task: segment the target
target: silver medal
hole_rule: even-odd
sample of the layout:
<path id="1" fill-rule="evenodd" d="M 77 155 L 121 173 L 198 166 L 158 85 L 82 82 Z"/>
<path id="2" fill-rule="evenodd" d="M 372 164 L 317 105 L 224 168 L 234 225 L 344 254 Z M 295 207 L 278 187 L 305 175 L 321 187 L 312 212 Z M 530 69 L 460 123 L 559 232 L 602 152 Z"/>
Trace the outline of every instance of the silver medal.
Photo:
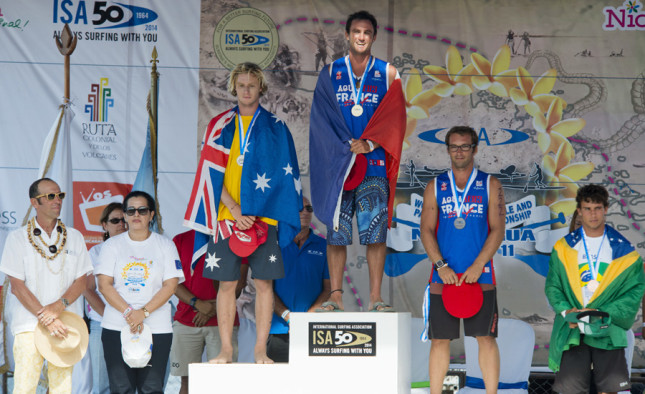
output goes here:
<path id="1" fill-rule="evenodd" d="M 466 225 L 466 222 L 464 218 L 460 217 L 459 217 L 455 219 L 454 223 L 454 227 L 459 230 L 463 229 Z"/>
<path id="2" fill-rule="evenodd" d="M 236 159 L 236 161 L 239 166 L 243 166 L 244 160 L 244 155 L 239 155 Z"/>
<path id="3" fill-rule="evenodd" d="M 360 105 L 357 104 L 352 107 L 351 112 L 354 117 L 358 117 L 362 115 L 363 113 L 363 107 Z"/>
<path id="4" fill-rule="evenodd" d="M 589 280 L 591 281 L 587 282 L 587 286 L 588 290 L 592 292 L 592 293 L 596 291 L 596 290 L 599 286 L 599 282 L 596 280 Z"/>

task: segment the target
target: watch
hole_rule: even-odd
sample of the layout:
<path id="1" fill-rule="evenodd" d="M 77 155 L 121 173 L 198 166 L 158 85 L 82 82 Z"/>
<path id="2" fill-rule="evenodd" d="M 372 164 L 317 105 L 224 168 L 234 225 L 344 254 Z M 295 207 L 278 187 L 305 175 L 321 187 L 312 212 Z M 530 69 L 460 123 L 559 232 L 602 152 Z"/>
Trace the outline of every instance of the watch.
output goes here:
<path id="1" fill-rule="evenodd" d="M 145 308 L 145 305 L 142 309 L 143 313 L 144 313 L 144 317 L 147 318 L 150 316 L 150 312 Z"/>
<path id="2" fill-rule="evenodd" d="M 68 307 L 70 303 L 69 302 L 66 298 L 62 298 L 59 300 L 61 300 L 65 308 L 67 308 Z"/>
<path id="3" fill-rule="evenodd" d="M 190 305 L 192 309 L 195 309 L 196 301 L 199 299 L 196 297 L 192 297 L 194 298 L 191 298 L 189 305 Z"/>
<path id="4" fill-rule="evenodd" d="M 445 259 L 442 259 L 434 263 L 434 266 L 435 270 L 438 270 L 448 265 Z"/>

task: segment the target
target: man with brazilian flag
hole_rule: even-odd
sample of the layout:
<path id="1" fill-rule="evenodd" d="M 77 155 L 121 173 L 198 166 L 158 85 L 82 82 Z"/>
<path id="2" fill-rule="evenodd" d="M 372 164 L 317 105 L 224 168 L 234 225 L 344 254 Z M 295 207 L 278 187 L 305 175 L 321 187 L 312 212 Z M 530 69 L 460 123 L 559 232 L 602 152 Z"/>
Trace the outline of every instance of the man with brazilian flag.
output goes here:
<path id="1" fill-rule="evenodd" d="M 594 378 L 598 392 L 616 392 L 630 389 L 629 376 L 624 349 L 627 345 L 626 330 L 630 329 L 638 312 L 645 288 L 645 278 L 642 259 L 628 240 L 604 221 L 608 208 L 608 192 L 603 186 L 590 184 L 579 189 L 576 198 L 578 215 L 582 218 L 582 226 L 558 241 L 553 248 L 545 288 L 547 298 L 556 313 L 549 349 L 549 366 L 556 374 L 553 391 L 563 393 L 574 393 L 589 392 L 592 366 Z"/>

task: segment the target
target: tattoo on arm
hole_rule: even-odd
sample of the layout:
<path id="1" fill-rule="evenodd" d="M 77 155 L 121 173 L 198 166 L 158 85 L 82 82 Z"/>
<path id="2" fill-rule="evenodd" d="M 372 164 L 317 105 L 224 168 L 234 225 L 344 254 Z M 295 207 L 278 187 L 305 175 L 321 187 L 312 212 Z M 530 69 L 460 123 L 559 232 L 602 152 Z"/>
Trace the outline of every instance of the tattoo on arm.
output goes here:
<path id="1" fill-rule="evenodd" d="M 505 206 L 503 190 L 502 186 L 500 186 L 498 190 L 498 204 L 499 214 L 500 216 L 504 216 L 506 215 L 505 210 Z"/>

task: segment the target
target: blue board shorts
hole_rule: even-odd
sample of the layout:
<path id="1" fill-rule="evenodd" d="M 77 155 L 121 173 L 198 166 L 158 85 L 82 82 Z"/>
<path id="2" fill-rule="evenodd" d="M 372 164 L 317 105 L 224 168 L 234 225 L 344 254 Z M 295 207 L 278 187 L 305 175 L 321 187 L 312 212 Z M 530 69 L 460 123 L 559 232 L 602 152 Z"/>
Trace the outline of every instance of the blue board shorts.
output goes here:
<path id="1" fill-rule="evenodd" d="M 386 177 L 369 176 L 364 178 L 358 187 L 353 190 L 343 191 L 340 210 L 338 232 L 328 228 L 327 239 L 328 245 L 352 245 L 352 217 L 356 211 L 360 245 L 366 245 L 386 242 L 388 215 L 389 184 Z"/>

